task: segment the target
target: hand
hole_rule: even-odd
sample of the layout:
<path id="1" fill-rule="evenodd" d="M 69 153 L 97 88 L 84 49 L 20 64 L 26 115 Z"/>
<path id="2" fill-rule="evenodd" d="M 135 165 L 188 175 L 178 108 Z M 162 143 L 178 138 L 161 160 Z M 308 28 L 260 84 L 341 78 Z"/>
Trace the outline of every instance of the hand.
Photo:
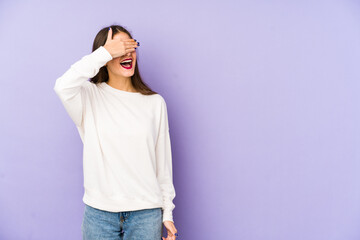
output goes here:
<path id="1" fill-rule="evenodd" d="M 111 54 L 113 58 L 116 58 L 124 55 L 130 52 L 133 52 L 137 46 L 137 42 L 133 39 L 124 39 L 126 40 L 114 39 L 112 37 L 112 30 L 110 27 L 110 31 L 109 29 L 108 34 L 106 42 L 104 46 L 105 49 Z"/>
<path id="2" fill-rule="evenodd" d="M 164 240 L 175 240 L 177 236 L 175 236 L 175 233 L 177 233 L 177 229 L 175 227 L 174 223 L 171 221 L 164 221 L 164 223 L 163 223 L 167 230 L 167 238 L 163 237 L 161 238 Z"/>

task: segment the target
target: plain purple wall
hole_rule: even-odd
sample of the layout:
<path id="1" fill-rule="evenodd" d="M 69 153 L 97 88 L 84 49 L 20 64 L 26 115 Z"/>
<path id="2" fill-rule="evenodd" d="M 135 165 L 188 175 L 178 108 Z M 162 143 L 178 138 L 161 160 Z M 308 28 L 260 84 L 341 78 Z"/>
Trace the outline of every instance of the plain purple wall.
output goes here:
<path id="1" fill-rule="evenodd" d="M 174 218 L 180 239 L 309 240 L 360 240 L 360 66 L 360 2 L 347 0 L 331 1 L 139 1 L 9 1 L 0 1 L 1 86 L 0 91 L 1 122 L 0 127 L 0 240 L 46 240 L 81 239 L 81 225 L 83 210 L 82 142 L 73 123 L 53 90 L 55 82 L 73 63 L 91 52 L 92 42 L 100 28 L 113 24 L 121 24 L 128 28 L 141 45 L 138 50 L 139 65 L 145 81 L 167 100 L 173 153 L 174 182 L 176 191 Z"/>

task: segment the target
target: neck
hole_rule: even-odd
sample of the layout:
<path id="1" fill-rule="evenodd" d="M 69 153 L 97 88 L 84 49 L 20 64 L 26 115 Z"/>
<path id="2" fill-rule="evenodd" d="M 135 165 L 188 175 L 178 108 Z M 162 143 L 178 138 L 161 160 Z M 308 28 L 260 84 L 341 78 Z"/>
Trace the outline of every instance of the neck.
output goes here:
<path id="1" fill-rule="evenodd" d="M 109 79 L 107 83 L 112 87 L 117 89 L 125 91 L 134 92 L 136 91 L 132 85 L 131 78 L 132 77 L 115 76 L 111 76 L 113 75 L 109 74 Z"/>

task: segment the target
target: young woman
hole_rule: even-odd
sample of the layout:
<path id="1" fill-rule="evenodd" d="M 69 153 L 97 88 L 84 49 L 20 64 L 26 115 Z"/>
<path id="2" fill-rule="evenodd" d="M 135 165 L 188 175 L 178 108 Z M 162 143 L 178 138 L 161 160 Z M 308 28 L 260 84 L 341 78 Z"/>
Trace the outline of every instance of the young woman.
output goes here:
<path id="1" fill-rule="evenodd" d="M 77 127 L 84 146 L 83 152 L 84 190 L 83 201 L 85 205 L 82 227 L 83 239 L 90 240 L 100 239 L 149 240 L 175 240 L 177 236 L 177 230 L 174 225 L 172 212 L 175 207 L 173 201 L 175 194 L 172 178 L 172 158 L 166 102 L 163 97 L 149 88 L 142 80 L 137 62 L 136 48 L 140 45 L 123 26 L 113 25 L 99 31 L 94 40 L 92 52 L 75 63 L 60 77 L 56 81 L 54 89 L 61 100 L 67 112 Z M 167 230 L 167 238 L 161 236 L 163 223 Z"/>

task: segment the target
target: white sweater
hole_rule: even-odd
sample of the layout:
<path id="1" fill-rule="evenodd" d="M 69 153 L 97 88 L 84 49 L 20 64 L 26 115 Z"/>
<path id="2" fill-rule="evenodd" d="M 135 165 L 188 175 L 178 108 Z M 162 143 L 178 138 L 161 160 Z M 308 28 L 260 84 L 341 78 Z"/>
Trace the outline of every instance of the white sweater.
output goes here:
<path id="1" fill-rule="evenodd" d="M 173 200 L 175 196 L 172 173 L 172 159 L 167 110 L 164 98 L 160 94 L 148 95 L 120 90 L 112 87 L 104 82 L 97 85 L 87 80 L 94 77 L 105 64 L 112 59 L 111 54 L 102 46 L 76 62 L 60 77 L 56 81 L 54 89 L 77 128 L 84 146 L 83 152 L 84 190 L 83 202 L 95 208 L 112 212 L 129 211 L 161 207 L 163 211 L 163 221 L 173 221 L 172 211 L 175 207 Z"/>

